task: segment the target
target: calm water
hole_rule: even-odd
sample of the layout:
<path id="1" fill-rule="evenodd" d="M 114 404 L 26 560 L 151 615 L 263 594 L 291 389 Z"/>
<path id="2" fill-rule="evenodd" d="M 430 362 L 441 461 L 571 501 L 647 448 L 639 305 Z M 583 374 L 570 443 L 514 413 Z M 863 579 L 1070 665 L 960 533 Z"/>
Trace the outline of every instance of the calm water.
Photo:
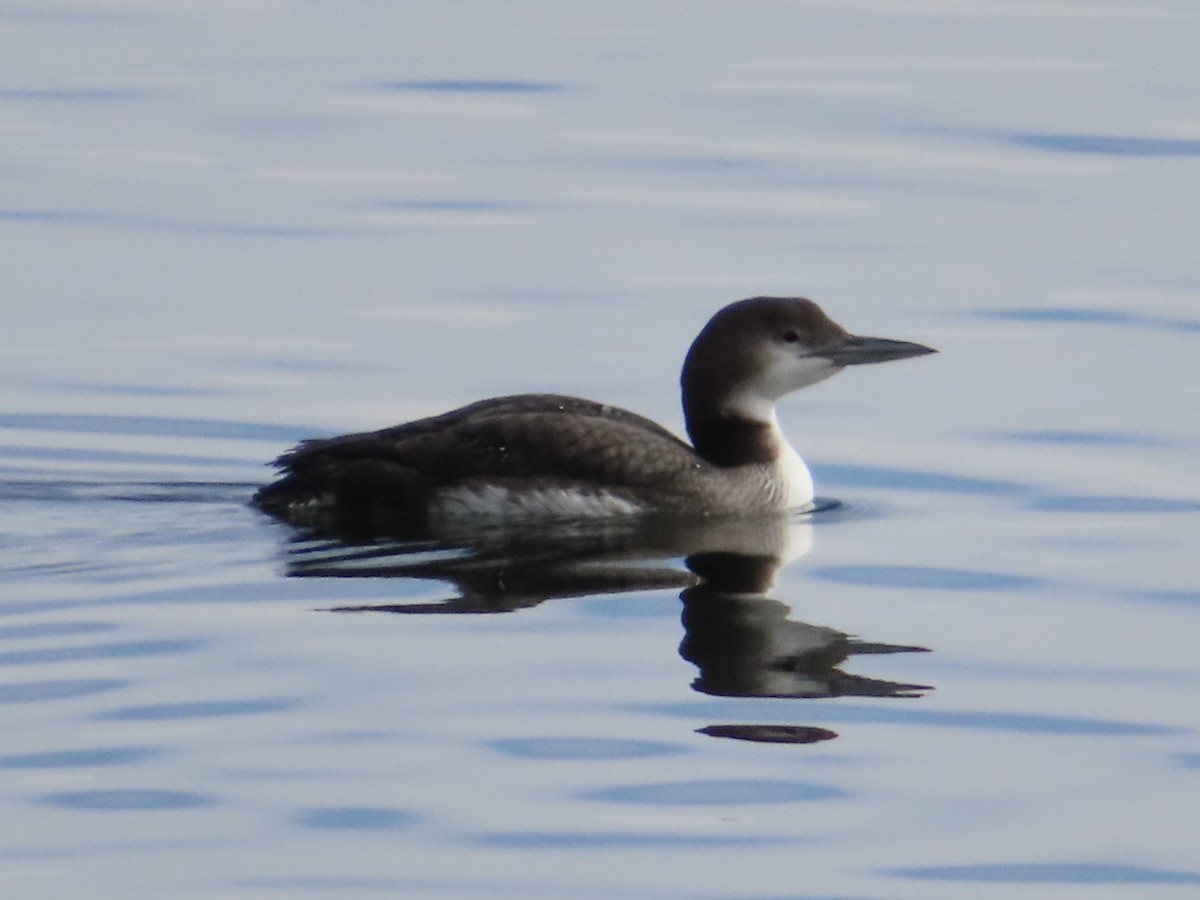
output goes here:
<path id="1" fill-rule="evenodd" d="M 0 877 L 5 897 L 1193 897 L 1200 889 L 1200 656 L 1198 409 L 1200 142 L 1199 10 L 1191 2 L 454 4 L 140 3 L 0 5 L 0 810 Z M 480 543 L 462 552 L 307 541 L 246 507 L 267 461 L 299 437 L 379 426 L 502 392 L 551 389 L 622 403 L 678 429 L 677 367 L 694 332 L 725 301 L 760 293 L 810 294 L 851 330 L 934 344 L 940 356 L 847 373 L 783 404 L 781 420 L 837 507 L 786 526 L 652 535 L 570 532 Z"/>

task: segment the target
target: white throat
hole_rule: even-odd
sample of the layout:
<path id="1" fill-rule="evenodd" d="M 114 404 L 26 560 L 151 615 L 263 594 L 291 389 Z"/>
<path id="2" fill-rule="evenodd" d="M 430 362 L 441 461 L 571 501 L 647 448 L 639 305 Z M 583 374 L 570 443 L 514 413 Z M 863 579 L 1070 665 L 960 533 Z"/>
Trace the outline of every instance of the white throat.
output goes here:
<path id="1" fill-rule="evenodd" d="M 782 488 L 784 509 L 794 510 L 810 507 L 814 498 L 814 486 L 810 470 L 800 455 L 790 444 L 780 428 L 773 407 L 767 420 L 778 452 L 773 465 Z"/>

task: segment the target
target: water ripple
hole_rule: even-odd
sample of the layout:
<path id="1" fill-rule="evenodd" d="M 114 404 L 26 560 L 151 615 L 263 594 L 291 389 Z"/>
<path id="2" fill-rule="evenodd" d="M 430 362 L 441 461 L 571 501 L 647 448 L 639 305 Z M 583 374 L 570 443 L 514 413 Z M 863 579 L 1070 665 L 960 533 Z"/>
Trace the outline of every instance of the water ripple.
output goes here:
<path id="1" fill-rule="evenodd" d="M 0 222 L 49 225 L 115 228 L 187 234 L 236 236 L 241 237 L 302 238 L 321 238 L 350 233 L 354 229 L 237 222 L 203 222 L 98 210 L 70 209 L 58 209 L 0 208 Z"/>
<path id="2" fill-rule="evenodd" d="M 1135 884 L 1200 884 L 1200 873 L 1154 869 L 1116 863 L 1062 862 L 1058 863 L 1004 863 L 903 868 L 890 870 L 886 873 L 896 877 L 926 880 L 1008 884 L 1130 885 Z"/>
<path id="3" fill-rule="evenodd" d="M 135 465 L 143 468 L 155 465 L 168 465 L 194 467 L 217 467 L 246 464 L 247 460 L 230 457 L 203 456 L 191 454 L 159 453 L 135 451 L 121 451 L 102 448 L 67 448 L 46 446 L 0 445 L 0 459 L 11 460 L 32 460 L 43 463 L 50 462 L 125 464 Z M 7 488 L 7 483 L 0 483 L 0 492 Z"/>
<path id="4" fill-rule="evenodd" d="M 0 641 L 22 640 L 37 638 L 74 636 L 115 630 L 116 626 L 112 623 L 100 622 L 39 622 L 21 625 L 0 626 Z"/>
<path id="5" fill-rule="evenodd" d="M 49 751 L 0 757 L 0 769 L 73 769 L 81 767 L 110 766 L 139 762 L 164 753 L 158 747 L 116 747 L 90 748 L 78 750 Z"/>
<path id="6" fill-rule="evenodd" d="M 95 88 L 0 88 L 0 100 L 47 102 L 107 102 L 140 99 L 149 96 L 148 92 L 130 89 L 97 87 Z"/>
<path id="7" fill-rule="evenodd" d="M 11 703 L 40 702 L 48 700 L 71 699 L 128 687 L 132 683 L 126 680 L 96 678 L 98 679 L 68 679 L 0 684 L 0 704 Z"/>
<path id="8" fill-rule="evenodd" d="M 187 701 L 123 707 L 100 714 L 96 718 L 113 721 L 157 721 L 252 715 L 284 711 L 295 706 L 297 701 L 285 698 L 261 698 L 218 701 Z"/>
<path id="9" fill-rule="evenodd" d="M 565 85 L 549 82 L 509 80 L 440 79 L 438 80 L 420 80 L 379 82 L 375 85 L 376 89 L 387 91 L 407 91 L 445 93 L 491 94 L 528 94 L 557 92 L 564 89 Z"/>
<path id="10" fill-rule="evenodd" d="M 991 591 L 1033 590 L 1046 587 L 1048 583 L 1045 579 L 1008 573 L 931 567 L 888 565 L 842 565 L 812 568 L 809 573 L 813 578 L 840 583 L 887 588 L 900 588 L 930 590 Z"/>
<path id="11" fill-rule="evenodd" d="M 1200 157 L 1200 140 L 1117 135 L 1093 135 L 1074 133 L 1007 132 L 996 135 L 1015 145 L 1061 153 L 1130 157 Z"/>
<path id="12" fill-rule="evenodd" d="M 1031 429 L 1025 430 L 992 433 L 989 437 L 1013 442 L 1096 447 L 1145 448 L 1171 446 L 1170 442 L 1156 436 L 1139 434 L 1129 432 L 1056 429 Z"/>
<path id="13" fill-rule="evenodd" d="M 583 792 L 584 799 L 623 803 L 661 805 L 738 805 L 788 803 L 840 799 L 848 796 L 847 792 L 835 787 L 809 782 L 759 779 L 717 779 L 625 785 Z"/>
<path id="14" fill-rule="evenodd" d="M 687 752 L 683 746 L 662 742 L 626 739 L 582 738 L 530 738 L 492 741 L 489 746 L 508 756 L 532 759 L 579 760 L 607 760 L 667 756 Z"/>
<path id="15" fill-rule="evenodd" d="M 57 432 L 201 438 L 293 443 L 308 435 L 312 428 L 223 420 L 145 416 L 124 416 L 92 414 L 3 413 L 0 417 L 0 428 L 6 428 Z"/>
<path id="16" fill-rule="evenodd" d="M 371 807 L 344 806 L 340 807 L 323 807 L 306 810 L 296 816 L 297 823 L 304 827 L 323 830 L 381 831 L 407 828 L 420 821 L 420 817 L 411 811 L 384 807 Z"/>
<path id="17" fill-rule="evenodd" d="M 0 502 L 31 501 L 42 503 L 72 503 L 93 504 L 111 502 L 212 504 L 245 504 L 258 484 L 246 482 L 133 482 L 35 479 L 31 480 L 0 480 Z"/>
<path id="18" fill-rule="evenodd" d="M 198 639 L 186 638 L 168 638 L 95 644 L 76 646 L 43 648 L 35 650 L 9 651 L 0 654 L 0 666 L 137 658 L 157 655 L 190 652 L 203 647 L 206 642 Z"/>
<path id="19" fill-rule="evenodd" d="M 190 809 L 213 805 L 214 799 L 205 795 L 191 792 L 167 790 L 129 789 L 114 789 L 110 790 L 89 790 L 53 793 L 41 796 L 39 800 L 44 803 L 78 810 L 97 811 L 153 811 Z"/>
<path id="20" fill-rule="evenodd" d="M 549 850 L 578 850 L 710 847 L 714 848 L 761 847 L 801 843 L 802 839 L 747 835 L 670 833 L 658 832 L 567 832 L 534 831 L 527 832 L 493 833 L 479 835 L 470 840 L 473 845 L 510 849 Z"/>
<path id="21" fill-rule="evenodd" d="M 1179 605 L 1200 607 L 1200 590 L 1194 589 L 1163 589 L 1159 590 L 1134 590 L 1122 592 L 1122 596 L 1132 600 L 1171 605 Z"/>
<path id="22" fill-rule="evenodd" d="M 1141 328 L 1176 333 L 1200 333 L 1200 320 L 1155 315 L 1135 312 L 1071 307 L 1015 307 L 983 310 L 970 314 L 975 317 L 994 320 L 1033 323 L 1076 324 L 1091 324 Z"/>
<path id="23" fill-rule="evenodd" d="M 814 473 L 822 483 L 860 488 L 916 491 L 960 495 L 1017 496 L 1032 493 L 1035 488 L 1021 483 L 997 479 L 958 475 L 904 468 L 883 466 L 818 463 L 812 466 Z"/>
<path id="24" fill-rule="evenodd" d="M 1200 512 L 1200 500 L 1146 496 L 1104 495 L 1063 495 L 1043 496 L 1031 501 L 1030 505 L 1033 509 L 1051 512 L 1114 514 L 1127 513 L 1143 513 L 1150 514 Z"/>

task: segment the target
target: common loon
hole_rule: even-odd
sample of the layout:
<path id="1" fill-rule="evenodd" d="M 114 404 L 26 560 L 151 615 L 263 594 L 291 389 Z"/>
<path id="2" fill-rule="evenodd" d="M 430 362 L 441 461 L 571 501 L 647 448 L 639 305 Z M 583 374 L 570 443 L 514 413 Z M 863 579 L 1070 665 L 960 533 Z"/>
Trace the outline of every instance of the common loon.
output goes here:
<path id="1" fill-rule="evenodd" d="M 810 471 L 780 431 L 774 403 L 791 392 L 826 379 L 847 366 L 888 361 L 937 352 L 922 344 L 852 335 L 830 319 L 815 302 L 801 298 L 756 297 L 732 303 L 714 314 L 686 354 L 681 380 L 683 408 L 691 446 L 651 420 L 619 408 L 570 396 L 527 394 L 484 400 L 444 414 L 372 432 L 304 441 L 274 461 L 282 477 L 257 491 L 253 503 L 265 512 L 292 522 L 305 522 L 320 514 L 390 516 L 427 529 L 475 523 L 515 523 L 557 518 L 586 519 L 655 514 L 738 515 L 778 512 L 811 506 L 814 494 Z"/>

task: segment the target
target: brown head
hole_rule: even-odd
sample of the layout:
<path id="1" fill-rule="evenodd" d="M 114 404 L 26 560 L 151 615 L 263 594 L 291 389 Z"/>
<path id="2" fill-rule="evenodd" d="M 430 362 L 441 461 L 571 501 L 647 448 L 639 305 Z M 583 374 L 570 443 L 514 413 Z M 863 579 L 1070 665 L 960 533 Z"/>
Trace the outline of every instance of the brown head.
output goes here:
<path id="1" fill-rule="evenodd" d="M 916 343 L 852 335 L 828 317 L 815 302 L 802 298 L 755 297 L 729 304 L 714 315 L 694 341 L 686 357 L 681 380 L 684 410 L 689 435 L 700 455 L 722 466 L 758 461 L 771 451 L 763 445 L 763 427 L 774 428 L 774 404 L 783 396 L 836 374 L 845 366 L 885 361 L 936 352 L 930 348 Z"/>

